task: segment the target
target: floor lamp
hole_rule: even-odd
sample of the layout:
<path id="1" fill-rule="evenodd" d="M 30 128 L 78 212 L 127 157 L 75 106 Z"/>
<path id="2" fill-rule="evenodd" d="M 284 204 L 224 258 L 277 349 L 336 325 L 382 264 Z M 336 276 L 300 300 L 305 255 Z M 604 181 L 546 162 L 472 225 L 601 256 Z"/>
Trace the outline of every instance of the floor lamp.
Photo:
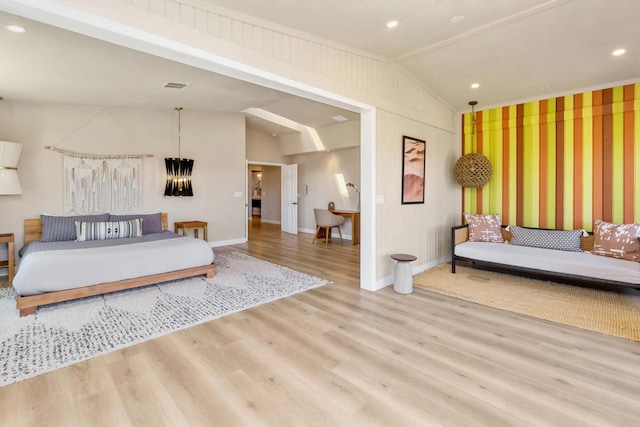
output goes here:
<path id="1" fill-rule="evenodd" d="M 356 209 L 359 213 L 360 209 L 360 192 L 356 186 L 352 183 L 347 183 L 346 186 L 347 188 L 351 187 L 352 188 L 357 192 L 358 196 L 358 200 L 357 209 Z"/>

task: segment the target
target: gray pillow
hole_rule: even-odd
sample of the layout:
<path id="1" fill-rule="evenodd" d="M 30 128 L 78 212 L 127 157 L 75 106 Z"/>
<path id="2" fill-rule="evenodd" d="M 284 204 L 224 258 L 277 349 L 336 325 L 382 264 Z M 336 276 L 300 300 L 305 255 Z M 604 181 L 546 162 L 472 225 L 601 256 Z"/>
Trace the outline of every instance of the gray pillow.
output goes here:
<path id="1" fill-rule="evenodd" d="M 76 230 L 75 223 L 76 221 L 87 222 L 93 222 L 108 221 L 109 217 L 109 213 L 104 213 L 106 214 L 71 216 L 61 216 L 41 215 L 42 228 L 41 241 L 46 242 L 76 240 Z"/>
<path id="2" fill-rule="evenodd" d="M 154 214 L 141 214 L 119 215 L 110 215 L 109 221 L 123 221 L 135 219 L 142 218 L 142 233 L 144 234 L 159 233 L 163 232 L 162 217 L 161 213 Z"/>
<path id="3" fill-rule="evenodd" d="M 580 238 L 584 231 L 582 230 L 555 230 L 533 229 L 516 226 L 508 226 L 512 236 L 510 244 L 521 246 L 537 247 L 542 248 L 559 250 L 580 252 Z"/>

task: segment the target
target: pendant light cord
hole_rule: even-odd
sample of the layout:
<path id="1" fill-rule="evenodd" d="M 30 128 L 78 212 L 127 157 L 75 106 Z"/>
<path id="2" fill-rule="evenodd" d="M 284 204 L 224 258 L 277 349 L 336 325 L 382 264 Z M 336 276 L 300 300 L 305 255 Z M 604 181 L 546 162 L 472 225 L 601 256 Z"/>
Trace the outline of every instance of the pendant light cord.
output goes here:
<path id="1" fill-rule="evenodd" d="M 181 113 L 182 107 L 177 107 L 175 108 L 178 112 L 178 159 L 182 158 L 181 157 Z"/>
<path id="2" fill-rule="evenodd" d="M 472 152 L 476 152 L 477 150 L 475 134 L 476 133 L 477 121 L 474 107 L 477 105 L 477 101 L 470 101 L 469 104 L 471 106 L 472 112 L 471 118 L 472 122 Z"/>

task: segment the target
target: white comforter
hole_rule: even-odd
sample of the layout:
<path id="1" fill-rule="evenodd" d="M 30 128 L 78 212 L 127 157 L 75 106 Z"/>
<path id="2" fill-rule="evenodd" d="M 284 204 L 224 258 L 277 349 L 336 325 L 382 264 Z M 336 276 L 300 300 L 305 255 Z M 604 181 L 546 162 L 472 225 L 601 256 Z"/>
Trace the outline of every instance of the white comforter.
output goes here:
<path id="1" fill-rule="evenodd" d="M 207 242 L 189 237 L 184 237 L 164 240 L 136 243 L 118 246 L 94 248 L 56 250 L 31 253 L 22 260 L 12 285 L 19 295 L 24 296 L 75 288 L 179 270 L 212 264 L 214 258 L 213 251 Z"/>
<path id="2" fill-rule="evenodd" d="M 475 242 L 465 242 L 455 246 L 455 254 L 461 257 L 476 260 L 557 273 L 623 282 L 633 284 L 640 284 L 640 263 L 636 262 L 595 255 L 588 252 L 572 252 L 531 247 L 519 246 L 503 243 Z"/>

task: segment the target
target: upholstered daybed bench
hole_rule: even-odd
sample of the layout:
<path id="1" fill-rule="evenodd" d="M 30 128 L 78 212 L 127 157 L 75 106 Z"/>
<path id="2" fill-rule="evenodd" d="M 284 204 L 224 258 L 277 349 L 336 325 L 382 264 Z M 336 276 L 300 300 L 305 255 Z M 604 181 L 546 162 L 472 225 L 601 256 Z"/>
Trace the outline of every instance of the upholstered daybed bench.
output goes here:
<path id="1" fill-rule="evenodd" d="M 581 230 L 577 230 L 579 238 L 579 250 L 561 250 L 512 244 L 513 236 L 510 230 L 503 225 L 500 230 L 504 242 L 469 241 L 469 225 L 452 226 L 452 273 L 456 272 L 456 265 L 461 264 L 482 268 L 519 274 L 573 284 L 613 288 L 623 287 L 640 289 L 640 262 L 608 256 L 595 255 L 591 251 L 594 245 L 594 237 L 592 233 L 581 235 Z M 538 234 L 558 231 L 519 227 L 519 231 L 523 229 Z"/>

